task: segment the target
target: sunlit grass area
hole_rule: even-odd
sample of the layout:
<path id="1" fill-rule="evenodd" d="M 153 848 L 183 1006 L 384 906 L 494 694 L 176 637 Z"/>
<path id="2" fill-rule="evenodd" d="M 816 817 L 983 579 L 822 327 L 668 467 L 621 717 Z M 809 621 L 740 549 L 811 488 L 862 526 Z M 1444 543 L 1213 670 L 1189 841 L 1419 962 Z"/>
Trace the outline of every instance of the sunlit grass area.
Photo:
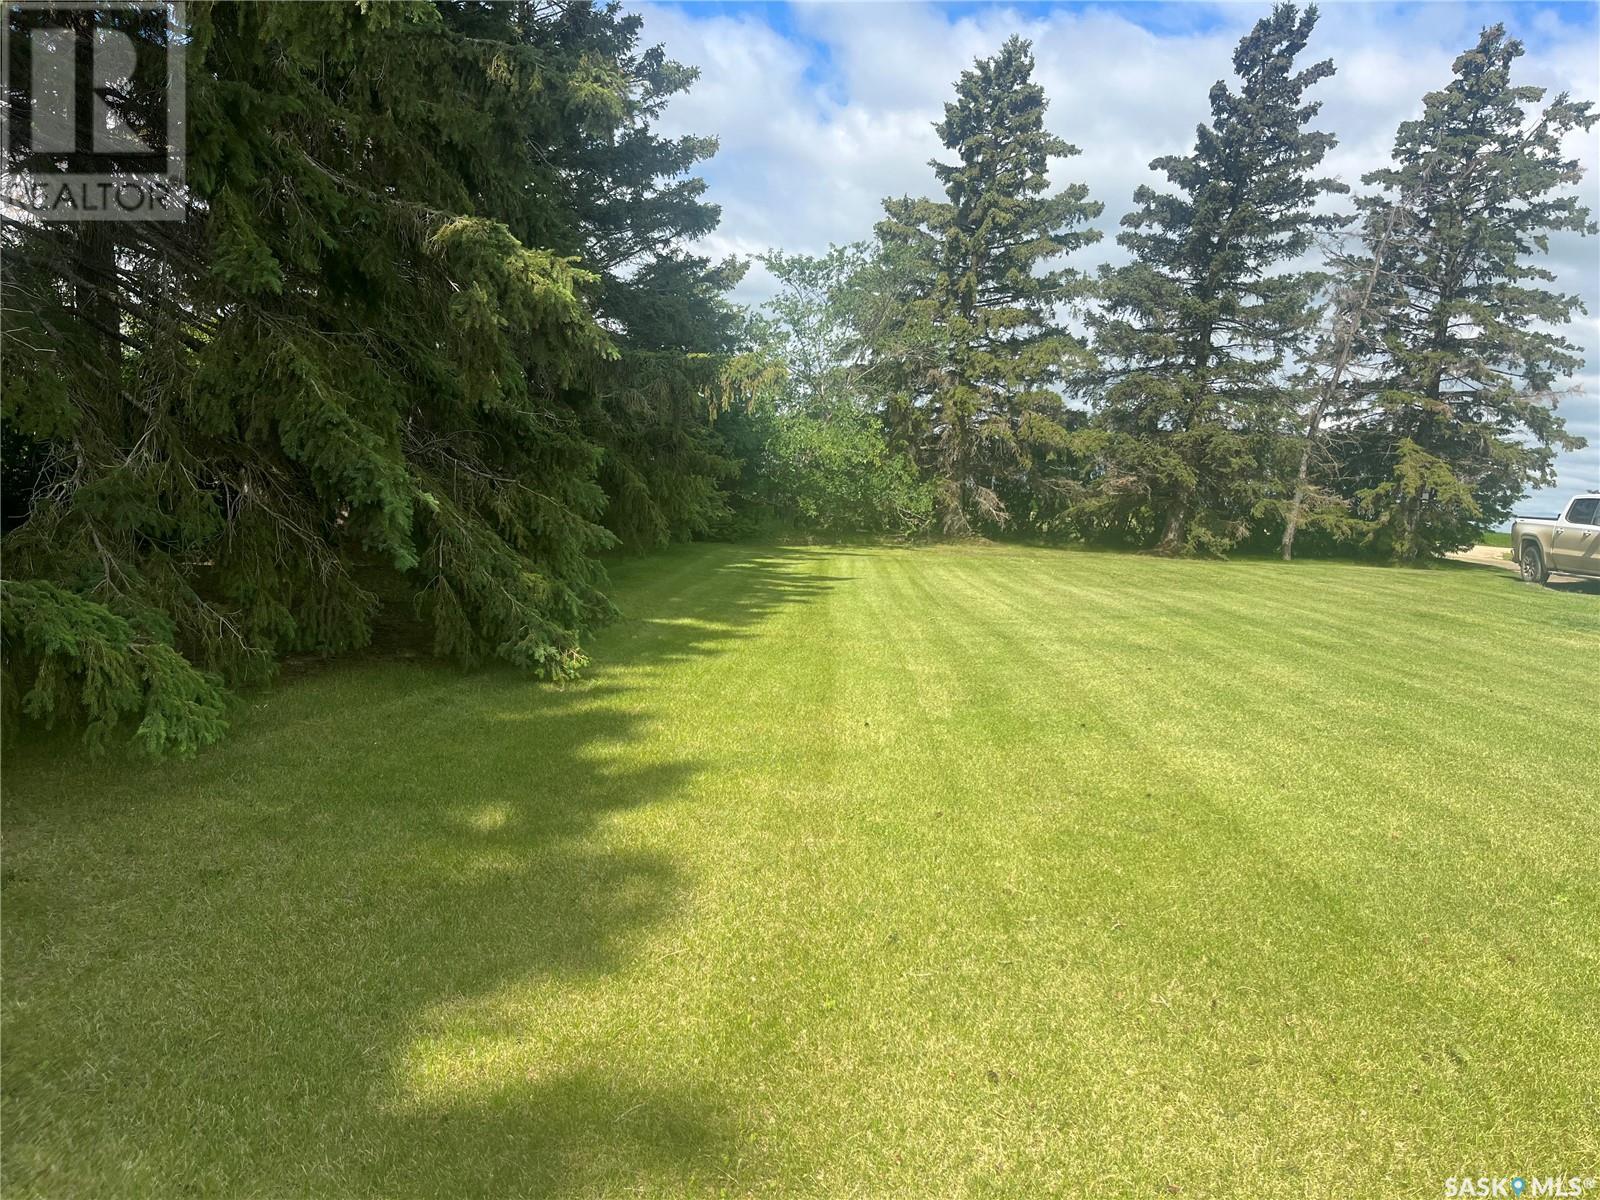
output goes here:
<path id="1" fill-rule="evenodd" d="M 67 761 L 61 744 L 8 755 L 4 800 L 4 1185 L 23 1196 L 1438 1195 L 1451 1174 L 1579 1174 L 1600 1164 L 1600 813 L 1594 795 L 1600 602 L 1592 585 L 1536 589 L 1493 567 L 1403 571 L 1331 563 L 1203 562 L 997 547 L 902 549 L 689 547 L 616 570 L 623 620 L 597 640 L 588 677 L 564 688 L 401 662 L 331 667 L 249 700 L 222 747 L 176 767 Z"/>

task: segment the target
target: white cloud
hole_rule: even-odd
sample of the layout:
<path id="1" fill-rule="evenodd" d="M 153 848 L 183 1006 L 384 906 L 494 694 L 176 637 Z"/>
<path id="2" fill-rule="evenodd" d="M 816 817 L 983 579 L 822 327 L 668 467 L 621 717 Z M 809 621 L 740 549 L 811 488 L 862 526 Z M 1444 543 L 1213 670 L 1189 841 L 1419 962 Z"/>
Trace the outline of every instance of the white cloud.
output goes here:
<path id="1" fill-rule="evenodd" d="M 817 4 L 762 10 L 642 3 L 646 40 L 663 43 L 672 57 L 701 68 L 700 82 L 670 105 L 663 122 L 668 131 L 717 134 L 722 148 L 706 171 L 712 199 L 723 206 L 722 228 L 705 243 L 710 252 L 752 254 L 768 247 L 810 252 L 868 236 L 886 195 L 931 194 L 936 187 L 926 161 L 944 152 L 932 130 L 961 70 L 1015 32 L 1033 40 L 1039 78 L 1051 103 L 1048 124 L 1083 153 L 1054 167 L 1057 182 L 1086 181 L 1107 210 L 1099 223 L 1107 237 L 1076 260 L 1084 268 L 1123 256 L 1113 237 L 1138 183 L 1158 180 L 1146 166 L 1156 155 L 1186 151 L 1208 110 L 1207 93 L 1214 80 L 1230 75 L 1232 46 L 1265 5 L 1132 6 L 1068 10 L 994 5 L 964 12 L 921 4 Z M 1317 89 L 1324 106 L 1319 123 L 1341 138 L 1326 167 L 1350 184 L 1386 159 L 1397 123 L 1420 113 L 1423 94 L 1448 82 L 1451 62 L 1485 24 L 1501 21 L 1530 44 L 1518 80 L 1600 101 L 1600 46 L 1591 9 L 1433 2 L 1407 9 L 1367 4 L 1327 4 L 1307 56 L 1332 57 L 1339 71 Z M 1559 492 L 1600 485 L 1600 326 L 1591 318 L 1570 331 L 1588 355 L 1580 393 L 1562 404 L 1571 429 L 1591 440 L 1589 449 L 1561 457 Z M 1592 318 L 1600 315 L 1600 241 L 1565 235 L 1553 239 L 1550 263 L 1564 288 L 1582 296 Z M 1589 170 L 1582 190 L 1600 211 L 1600 134 L 1573 135 L 1569 150 Z M 751 304 L 771 294 L 771 277 L 754 268 L 737 296 Z M 1556 496 L 1539 493 L 1526 502 L 1530 512 L 1556 507 Z"/>

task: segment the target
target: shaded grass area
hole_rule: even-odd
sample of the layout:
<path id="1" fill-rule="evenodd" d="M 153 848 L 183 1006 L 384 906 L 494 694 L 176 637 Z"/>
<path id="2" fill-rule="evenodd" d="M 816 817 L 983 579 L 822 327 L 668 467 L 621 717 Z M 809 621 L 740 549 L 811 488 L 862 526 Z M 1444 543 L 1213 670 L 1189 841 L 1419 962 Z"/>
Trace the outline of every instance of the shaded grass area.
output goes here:
<path id="1" fill-rule="evenodd" d="M 1361 1187 L 1436 1195 L 1449 1174 L 1580 1173 L 1600 1163 L 1600 928 L 1592 689 L 1600 616 L 1592 589 L 1532 588 L 1487 568 L 1398 571 L 1330 563 L 1199 563 L 991 546 L 916 549 L 692 547 L 621 566 L 616 591 L 628 619 L 599 638 L 589 678 L 559 690 L 510 675 L 377 663 L 302 679 L 253 701 L 227 744 L 187 766 L 84 765 L 45 747 L 8 755 L 5 780 L 4 1182 L 6 1195 L 443 1195 L 1326 1194 Z"/>

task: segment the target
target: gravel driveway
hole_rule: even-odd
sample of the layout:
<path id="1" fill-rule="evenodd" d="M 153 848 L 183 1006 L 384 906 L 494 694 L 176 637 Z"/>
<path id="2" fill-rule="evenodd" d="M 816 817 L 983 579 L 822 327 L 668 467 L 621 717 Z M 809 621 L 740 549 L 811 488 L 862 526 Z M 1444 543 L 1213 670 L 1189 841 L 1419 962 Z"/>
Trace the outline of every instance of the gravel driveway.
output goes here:
<path id="1" fill-rule="evenodd" d="M 1450 553 L 1446 557 L 1458 561 L 1490 565 L 1516 571 L 1518 566 L 1508 558 L 1510 552 L 1508 548 L 1480 544 L 1463 551 Z"/>

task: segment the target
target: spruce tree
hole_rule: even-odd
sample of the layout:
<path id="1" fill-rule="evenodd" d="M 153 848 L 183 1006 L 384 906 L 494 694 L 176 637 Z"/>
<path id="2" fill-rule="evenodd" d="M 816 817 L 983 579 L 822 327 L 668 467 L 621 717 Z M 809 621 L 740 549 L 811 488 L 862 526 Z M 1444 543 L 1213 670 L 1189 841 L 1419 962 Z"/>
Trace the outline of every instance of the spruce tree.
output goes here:
<path id="1" fill-rule="evenodd" d="M 1316 24 L 1318 10 L 1280 3 L 1241 40 L 1232 57 L 1239 90 L 1220 80 L 1210 92 L 1211 122 L 1198 127 L 1193 152 L 1152 161 L 1176 190 L 1140 186 L 1118 241 L 1134 255 L 1133 263 L 1101 272 L 1101 309 L 1090 320 L 1104 373 L 1094 379 L 1098 423 L 1106 432 L 1100 478 L 1102 518 L 1136 540 L 1155 540 L 1164 553 L 1223 549 L 1245 534 L 1261 500 L 1288 395 L 1281 369 L 1303 346 L 1316 318 L 1317 274 L 1289 268 L 1309 249 L 1316 231 L 1338 221 L 1315 210 L 1319 196 L 1343 187 L 1314 173 L 1336 138 L 1309 128 L 1321 105 L 1305 98 L 1309 89 L 1335 71 L 1329 60 L 1296 70 L 1295 63 Z"/>
<path id="2" fill-rule="evenodd" d="M 1098 239 L 1099 233 L 1085 225 L 1102 210 L 1080 183 L 1049 195 L 1048 159 L 1076 155 L 1078 150 L 1044 128 L 1046 97 L 1032 77 L 1034 64 L 1028 41 L 1012 36 L 996 55 L 963 72 L 936 130 L 957 161 L 931 163 L 947 199 L 889 199 L 878 231 L 888 257 L 911 256 L 921 267 L 895 321 L 879 331 L 877 352 L 891 423 L 937 482 L 944 531 L 961 534 L 1004 527 L 1028 502 L 1046 460 L 1065 444 L 1067 414 L 1059 389 L 1067 367 L 1083 360 L 1083 344 L 1062 328 L 1063 307 L 1080 293 L 1078 273 L 1057 265 L 1058 258 Z"/>
<path id="3" fill-rule="evenodd" d="M 1587 210 L 1572 191 L 1583 170 L 1561 147 L 1565 133 L 1593 128 L 1593 105 L 1559 95 L 1540 109 L 1544 89 L 1512 83 L 1512 67 L 1524 48 L 1496 24 L 1456 60 L 1449 86 L 1426 97 L 1423 116 L 1399 126 L 1390 165 L 1364 177 L 1379 192 L 1363 198 L 1365 256 L 1351 265 L 1356 272 L 1374 259 L 1389 209 L 1399 210 L 1398 233 L 1385 248 L 1376 294 L 1374 340 L 1361 365 L 1361 386 L 1348 390 L 1334 413 L 1339 473 L 1359 512 L 1369 518 L 1368 539 L 1379 551 L 1403 561 L 1467 545 L 1506 516 L 1529 484 L 1552 484 L 1554 448 L 1583 445 L 1567 434 L 1556 408 L 1560 381 L 1582 367 L 1581 350 L 1559 332 L 1581 302 L 1547 287 L 1556 277 L 1532 260 L 1558 231 L 1595 232 Z"/>
<path id="4" fill-rule="evenodd" d="M 716 138 L 700 136 L 662 137 L 654 126 L 670 99 L 693 84 L 698 72 L 668 59 L 660 46 L 640 48 L 641 18 L 614 5 L 565 5 L 526 25 L 526 39 L 565 75 L 602 83 L 613 107 L 598 120 L 569 120 L 554 128 L 552 143 L 539 146 L 571 228 L 544 234 L 598 276 L 594 307 L 618 354 L 598 377 L 585 428 L 602 449 L 598 479 L 607 496 L 601 522 L 626 544 L 643 547 L 706 532 L 727 515 L 719 484 L 737 469 L 711 425 L 720 376 L 741 335 L 741 316 L 725 299 L 746 268 L 737 259 L 714 263 L 685 247 L 716 228 L 721 210 L 704 200 L 706 183 L 693 169 L 716 151 Z"/>
<path id="5" fill-rule="evenodd" d="M 708 144 L 654 139 L 647 128 L 664 97 L 689 79 L 656 51 L 634 52 L 638 21 L 613 6 L 510 4 L 260 5 L 188 4 L 189 218 L 166 226 L 8 224 L 4 420 L 7 462 L 20 445 L 30 478 L 9 478 L 4 590 L 5 698 L 29 716 L 81 718 L 97 741 L 128 720 L 147 749 L 187 751 L 221 733 L 225 687 L 264 678 L 284 652 L 335 652 L 366 644 L 381 610 L 421 615 L 437 652 L 466 663 L 496 658 L 562 677 L 581 666 L 583 633 L 609 614 L 597 553 L 616 540 L 605 524 L 653 538 L 705 520 L 718 503 L 713 477 L 726 469 L 709 434 L 704 388 L 717 374 L 722 273 L 674 248 L 716 221 L 687 172 Z"/>

